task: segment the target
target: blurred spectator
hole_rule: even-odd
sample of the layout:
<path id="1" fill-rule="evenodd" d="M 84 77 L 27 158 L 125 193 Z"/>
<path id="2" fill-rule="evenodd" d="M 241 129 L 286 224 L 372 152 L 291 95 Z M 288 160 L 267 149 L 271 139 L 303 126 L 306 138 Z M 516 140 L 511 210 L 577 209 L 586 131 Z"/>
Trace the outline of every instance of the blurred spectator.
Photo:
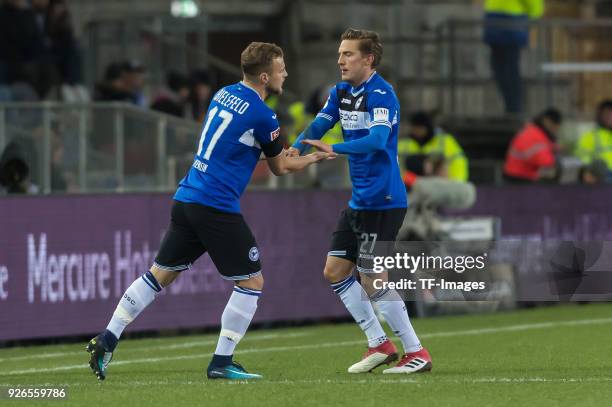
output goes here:
<path id="1" fill-rule="evenodd" d="M 38 125 L 26 129 L 23 136 L 16 137 L 9 143 L 0 157 L 0 183 L 8 193 L 38 193 L 44 177 L 42 163 L 44 140 L 44 127 Z M 61 128 L 60 123 L 52 120 L 49 132 L 51 153 L 50 170 L 50 187 L 52 192 L 67 191 L 76 191 L 76 180 L 65 173 L 64 162 L 64 144 L 60 136 Z"/>
<path id="2" fill-rule="evenodd" d="M 308 118 L 307 124 L 311 122 L 324 106 L 327 101 L 332 86 L 326 85 L 319 87 L 311 94 L 305 107 L 305 111 Z M 340 120 L 320 139 L 324 142 L 331 145 L 336 143 L 340 143 L 344 141 Z"/>
<path id="3" fill-rule="evenodd" d="M 556 175 L 555 167 L 557 163 L 556 154 L 558 149 L 557 142 L 557 135 L 562 122 L 562 115 L 558 110 L 551 108 L 539 114 L 518 133 L 511 141 L 504 166 L 504 176 L 507 181 L 514 183 L 535 182 Z"/>
<path id="4" fill-rule="evenodd" d="M 11 90 L 8 86 L 2 85 L 1 86 L 1 81 L 0 84 L 0 103 L 3 102 L 10 102 L 12 98 L 12 94 Z"/>
<path id="5" fill-rule="evenodd" d="M 288 133 L 287 141 L 289 145 L 293 144 L 301 132 L 305 130 L 306 125 L 310 123 L 324 106 L 328 98 L 331 87 L 326 85 L 316 88 L 310 95 L 307 102 L 297 101 L 289 105 L 288 109 L 288 113 L 291 119 L 292 124 Z M 322 141 L 328 144 L 334 144 L 343 142 L 342 128 L 339 121 L 322 137 Z"/>
<path id="6" fill-rule="evenodd" d="M 10 91 L 10 97 L 11 101 L 18 102 L 33 102 L 39 100 L 38 95 L 34 89 L 30 84 L 23 82 L 18 82 L 11 85 L 9 89 Z"/>
<path id="7" fill-rule="evenodd" d="M 300 100 L 297 100 L 289 105 L 287 109 L 291 124 L 289 128 L 287 139 L 288 144 L 291 145 L 295 142 L 300 133 L 305 129 L 306 125 L 314 119 L 314 116 L 306 111 L 306 103 Z M 314 91 L 315 95 L 319 95 L 318 89 Z M 311 95 L 310 100 L 312 101 L 313 97 Z"/>
<path id="8" fill-rule="evenodd" d="M 95 100 L 100 101 L 117 101 L 132 102 L 133 98 L 126 82 L 125 65 L 121 63 L 111 63 L 106 70 L 104 80 L 96 86 Z"/>
<path id="9" fill-rule="evenodd" d="M 159 92 L 155 98 L 151 108 L 155 110 L 179 117 L 185 117 L 186 106 L 189 96 L 189 79 L 184 75 L 175 71 L 169 71 L 166 77 L 166 83 L 167 87 Z"/>
<path id="10" fill-rule="evenodd" d="M 29 9 L 26 0 L 4 0 L 0 8 L 0 63 L 5 68 L 0 68 L 4 73 L 6 83 L 26 82 L 32 85 L 40 97 L 44 99 L 52 84 L 52 79 L 55 72 L 54 67 L 48 57 L 44 40 L 43 32 L 39 27 L 35 13 Z"/>
<path id="11" fill-rule="evenodd" d="M 60 76 L 60 80 L 62 84 L 75 85 L 82 82 L 81 61 L 81 57 L 76 38 L 75 38 L 71 15 L 64 0 L 36 0 L 36 2 L 47 3 L 46 14 L 45 33 L 48 39 L 51 52 L 57 65 Z"/>
<path id="12" fill-rule="evenodd" d="M 49 0 L 30 0 L 31 5 L 30 9 L 35 17 L 36 25 L 40 34 L 43 38 L 45 48 L 50 48 L 50 42 L 47 37 L 45 39 L 47 20 L 47 16 L 49 5 Z"/>
<path id="13" fill-rule="evenodd" d="M 423 154 L 427 155 L 434 154 L 438 154 L 444 157 L 448 170 L 448 178 L 457 181 L 468 181 L 468 161 L 460 145 L 452 135 L 436 127 L 431 116 L 424 112 L 419 112 L 412 115 L 410 119 L 410 128 L 408 138 L 400 139 L 398 143 L 398 154 L 404 156 L 408 155 Z"/>
<path id="14" fill-rule="evenodd" d="M 137 60 L 128 60 L 123 64 L 122 79 L 125 89 L 131 96 L 131 102 L 142 108 L 147 108 L 147 102 L 143 92 L 145 81 L 144 76 L 145 70 L 144 66 Z"/>
<path id="15" fill-rule="evenodd" d="M 50 137 L 51 159 L 50 187 L 52 192 L 64 192 L 68 190 L 73 191 L 77 190 L 74 184 L 74 180 L 69 180 L 70 177 L 65 173 L 64 160 L 65 147 L 60 134 L 62 130 L 59 122 L 53 121 L 51 124 L 49 136 Z M 28 156 L 29 164 L 30 168 L 36 168 L 40 171 L 42 164 L 42 147 L 44 144 L 44 128 L 41 126 L 32 129 L 32 141 L 34 145 L 34 153 L 32 157 Z M 34 159 L 37 162 L 33 163 Z M 42 180 L 39 181 L 42 185 Z"/>
<path id="16" fill-rule="evenodd" d="M 448 178 L 448 171 L 447 164 L 443 156 L 439 154 L 412 154 L 404 156 L 402 164 L 404 169 L 403 174 L 403 181 L 408 192 L 411 191 L 418 178 L 425 176 L 434 176 Z"/>
<path id="17" fill-rule="evenodd" d="M 580 183 L 590 185 L 600 184 L 608 181 L 610 173 L 606 164 L 604 161 L 597 159 L 592 162 L 583 166 L 580 170 L 579 177 Z"/>
<path id="18" fill-rule="evenodd" d="M 398 240 L 438 240 L 440 236 L 438 226 L 440 220 L 439 209 L 466 209 L 474 204 L 476 197 L 476 189 L 472 183 L 448 179 L 447 165 L 445 158 L 440 154 L 420 154 L 410 155 L 405 158 L 406 171 L 404 179 L 408 191 L 410 205 L 408 209 L 398 236 Z"/>
<path id="19" fill-rule="evenodd" d="M 605 162 L 609 171 L 612 170 L 612 100 L 603 100 L 598 107 L 596 117 L 596 124 L 595 128 L 581 135 L 578 141 L 576 149 L 576 156 L 586 164 L 588 164 L 597 159 L 599 159 Z"/>
<path id="20" fill-rule="evenodd" d="M 445 158 L 440 154 L 435 153 L 433 154 L 414 154 L 405 156 L 404 161 L 404 165 L 407 171 L 411 172 L 415 177 L 422 176 L 431 176 L 448 177 L 448 167 Z"/>
<path id="21" fill-rule="evenodd" d="M 207 111 L 212 97 L 212 89 L 208 72 L 205 70 L 194 70 L 190 76 L 190 86 L 189 103 L 187 107 L 188 112 L 187 116 L 194 119 L 195 121 L 202 122 Z"/>
<path id="22" fill-rule="evenodd" d="M 281 135 L 289 146 L 294 144 L 297 138 L 308 126 L 324 106 L 329 96 L 331 85 L 321 85 L 313 90 L 305 102 L 298 100 L 291 103 L 281 103 L 286 109 L 279 108 L 275 110 L 278 116 L 281 131 Z M 309 171 L 302 174 L 296 174 L 294 181 L 299 184 L 301 183 L 310 187 L 330 189 L 346 188 L 349 178 L 345 159 L 341 158 L 324 166 L 312 167 Z M 325 143 L 331 145 L 344 142 L 340 120 L 334 126 L 325 133 L 321 139 Z"/>
<path id="23" fill-rule="evenodd" d="M 491 70 L 504 101 L 506 113 L 520 113 L 522 109 L 522 83 L 520 67 L 521 51 L 528 43 L 529 37 L 529 19 L 536 19 L 542 16 L 544 9 L 544 0 L 485 0 L 484 7 L 485 14 L 484 41 L 490 48 L 490 56 Z"/>
<path id="24" fill-rule="evenodd" d="M 12 141 L 6 147 L 0 157 L 0 185 L 6 193 L 16 194 L 37 193 L 37 188 L 30 183 L 30 169 L 26 161 L 25 154 L 19 143 Z"/>

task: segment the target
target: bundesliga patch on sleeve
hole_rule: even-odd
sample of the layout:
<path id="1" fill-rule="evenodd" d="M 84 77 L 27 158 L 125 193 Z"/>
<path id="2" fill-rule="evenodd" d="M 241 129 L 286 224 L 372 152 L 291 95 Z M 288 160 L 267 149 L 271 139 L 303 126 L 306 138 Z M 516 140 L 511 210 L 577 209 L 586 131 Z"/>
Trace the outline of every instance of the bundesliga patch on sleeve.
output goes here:
<path id="1" fill-rule="evenodd" d="M 373 121 L 389 121 L 389 110 L 385 108 L 374 108 L 373 111 Z"/>
<path id="2" fill-rule="evenodd" d="M 280 128 L 277 128 L 277 129 L 271 132 L 270 135 L 271 138 L 270 141 L 274 141 L 280 134 Z"/>

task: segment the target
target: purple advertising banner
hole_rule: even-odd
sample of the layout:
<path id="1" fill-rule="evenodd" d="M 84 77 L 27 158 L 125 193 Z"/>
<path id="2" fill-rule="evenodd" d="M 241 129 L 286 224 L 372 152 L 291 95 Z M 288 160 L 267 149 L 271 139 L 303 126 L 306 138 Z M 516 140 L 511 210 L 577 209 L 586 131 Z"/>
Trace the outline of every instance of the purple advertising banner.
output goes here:
<path id="1" fill-rule="evenodd" d="M 470 210 L 455 213 L 459 215 L 479 215 L 496 216 L 502 219 L 502 238 L 525 238 L 531 237 L 548 240 L 612 240 L 612 210 L 610 204 L 612 200 L 612 186 L 603 185 L 594 187 L 582 186 L 560 186 L 548 185 L 518 186 L 510 185 L 501 187 L 479 187 L 477 193 L 477 201 Z"/>
<path id="2" fill-rule="evenodd" d="M 133 280 L 149 268 L 169 219 L 171 197 L 166 194 L 110 195 L 29 197 L 4 197 L 0 199 L 0 340 L 64 336 L 96 333 L 105 327 L 120 297 Z M 257 240 L 261 255 L 265 285 L 254 322 L 264 322 L 329 318 L 349 315 L 323 278 L 322 273 L 331 233 L 349 197 L 348 191 L 249 191 L 242 200 L 242 211 Z M 502 220 L 502 236 L 568 240 L 611 240 L 612 220 L 609 204 L 612 200 L 612 187 L 595 188 L 534 186 L 529 187 L 479 188 L 477 203 L 471 210 L 456 214 L 499 216 Z M 128 329 L 132 331 L 216 326 L 231 291 L 231 284 L 221 279 L 206 254 L 169 287 Z"/>
<path id="3" fill-rule="evenodd" d="M 63 196 L 43 197 L 5 197 L 0 200 L 0 340 L 91 334 L 104 328 L 125 289 L 149 268 L 169 219 L 171 197 L 165 194 L 135 195 Z M 346 310 L 325 281 L 322 274 L 330 237 L 340 212 L 348 197 L 347 193 L 317 192 L 250 192 L 242 200 L 243 215 L 250 225 L 260 247 L 265 283 L 264 290 L 254 322 L 316 319 L 348 315 Z M 218 275 L 209 257 L 205 255 L 170 286 L 163 293 L 130 327 L 130 331 L 214 326 L 219 324 L 221 314 L 233 287 Z"/>

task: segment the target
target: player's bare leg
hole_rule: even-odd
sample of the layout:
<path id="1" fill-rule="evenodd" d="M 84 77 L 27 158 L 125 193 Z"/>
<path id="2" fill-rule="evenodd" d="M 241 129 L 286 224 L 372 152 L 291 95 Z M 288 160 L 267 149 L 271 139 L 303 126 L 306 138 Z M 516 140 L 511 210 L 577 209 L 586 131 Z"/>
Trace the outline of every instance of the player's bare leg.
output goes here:
<path id="1" fill-rule="evenodd" d="M 360 361 L 349 367 L 348 373 L 362 373 L 369 372 L 383 364 L 388 364 L 398 359 L 397 349 L 387 337 L 375 314 L 371 303 L 366 293 L 353 274 L 355 264 L 349 260 L 329 255 L 326 262 L 324 273 L 326 280 L 330 282 L 333 290 L 337 293 L 359 326 L 364 332 L 368 339 L 368 350 Z"/>
<path id="2" fill-rule="evenodd" d="M 111 360 L 119 339 L 123 331 L 145 308 L 151 304 L 164 287 L 168 286 L 179 276 L 180 272 L 165 270 L 153 265 L 148 272 L 134 281 L 122 296 L 105 331 L 98 335 L 89 342 L 86 349 L 90 356 L 89 366 L 99 380 L 104 380 L 106 376 L 106 368 Z"/>

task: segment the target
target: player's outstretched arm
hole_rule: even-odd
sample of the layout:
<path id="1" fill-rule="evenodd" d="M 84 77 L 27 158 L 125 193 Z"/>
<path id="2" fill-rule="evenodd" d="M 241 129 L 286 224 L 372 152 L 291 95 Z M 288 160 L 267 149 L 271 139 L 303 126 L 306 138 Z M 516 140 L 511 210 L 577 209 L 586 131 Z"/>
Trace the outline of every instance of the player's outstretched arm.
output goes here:
<path id="1" fill-rule="evenodd" d="M 320 161 L 334 159 L 337 155 L 334 153 L 327 153 L 318 151 L 304 156 L 291 156 L 287 150 L 283 150 L 281 153 L 274 157 L 267 158 L 268 166 L 275 175 L 280 176 L 301 170 L 311 165 Z"/>
<path id="2" fill-rule="evenodd" d="M 293 145 L 287 150 L 291 156 L 296 156 L 304 153 L 308 146 L 302 143 L 303 140 L 319 140 L 334 126 L 335 122 L 329 119 L 327 119 L 321 116 L 317 116 L 298 137 Z"/>
<path id="3" fill-rule="evenodd" d="M 360 139 L 354 140 L 347 142 L 339 143 L 332 145 L 327 144 L 319 140 L 303 140 L 302 143 L 313 146 L 320 151 L 329 153 L 346 154 L 362 154 L 384 149 L 390 134 L 390 129 L 386 126 L 375 126 L 370 129 L 370 134 Z"/>

